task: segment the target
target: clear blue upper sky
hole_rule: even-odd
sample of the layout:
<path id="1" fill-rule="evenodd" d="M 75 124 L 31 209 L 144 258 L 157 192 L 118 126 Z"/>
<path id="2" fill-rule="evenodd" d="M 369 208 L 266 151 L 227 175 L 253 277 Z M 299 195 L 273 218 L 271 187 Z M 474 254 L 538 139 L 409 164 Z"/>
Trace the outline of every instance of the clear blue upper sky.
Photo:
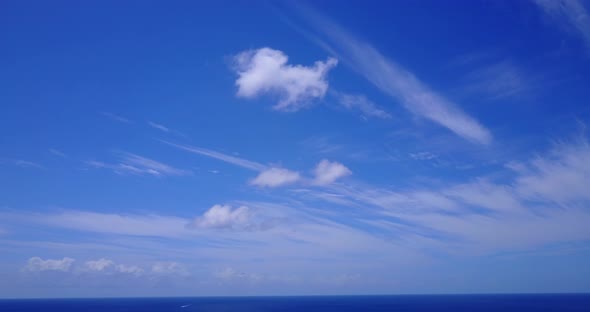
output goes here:
<path id="1" fill-rule="evenodd" d="M 519 292 L 590 292 L 590 147 L 587 127 L 590 117 L 590 2 L 581 0 L 483 1 L 347 1 L 282 2 L 220 1 L 1 1 L 0 11 L 0 297 L 39 297 L 429 293 Z"/>

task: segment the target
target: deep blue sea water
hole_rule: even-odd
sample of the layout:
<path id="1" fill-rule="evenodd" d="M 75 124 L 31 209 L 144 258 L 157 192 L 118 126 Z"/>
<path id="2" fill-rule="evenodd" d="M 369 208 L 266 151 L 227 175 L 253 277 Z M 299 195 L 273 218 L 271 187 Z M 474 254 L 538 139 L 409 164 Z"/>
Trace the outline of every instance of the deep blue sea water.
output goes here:
<path id="1" fill-rule="evenodd" d="M 68 312 L 72 311 L 103 312 L 143 311 L 150 312 L 179 311 L 185 312 L 198 311 L 208 312 L 251 311 L 392 311 L 422 312 L 427 311 L 501 311 L 505 312 L 548 311 L 581 311 L 590 312 L 590 294 L 563 294 L 545 295 L 422 295 L 378 296 L 334 296 L 300 297 L 221 297 L 199 298 L 140 298 L 110 299 L 28 299 L 0 300 L 0 312 L 16 312 L 45 311 Z"/>

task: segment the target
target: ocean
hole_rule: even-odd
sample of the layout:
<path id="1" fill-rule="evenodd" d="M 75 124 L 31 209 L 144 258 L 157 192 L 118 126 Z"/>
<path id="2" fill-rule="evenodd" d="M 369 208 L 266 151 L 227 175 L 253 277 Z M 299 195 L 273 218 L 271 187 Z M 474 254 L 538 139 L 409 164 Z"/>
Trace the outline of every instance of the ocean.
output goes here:
<path id="1" fill-rule="evenodd" d="M 537 295 L 406 295 L 384 296 L 320 296 L 298 297 L 201 297 L 179 298 L 115 298 L 93 299 L 10 299 L 0 300 L 0 312 L 9 312 L 53 311 L 58 312 L 82 311 L 89 312 L 153 312 L 176 311 L 188 312 L 195 311 L 207 312 L 292 311 L 397 311 L 413 312 L 436 311 L 500 311 L 504 312 L 549 311 L 567 312 L 572 311 L 590 311 L 590 294 L 539 294 Z"/>

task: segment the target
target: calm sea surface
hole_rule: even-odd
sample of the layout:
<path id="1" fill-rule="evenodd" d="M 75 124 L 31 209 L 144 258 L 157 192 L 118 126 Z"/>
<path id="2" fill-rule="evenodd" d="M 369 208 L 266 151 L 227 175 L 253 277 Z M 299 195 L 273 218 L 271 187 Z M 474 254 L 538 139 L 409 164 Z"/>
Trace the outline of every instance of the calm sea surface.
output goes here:
<path id="1" fill-rule="evenodd" d="M 506 312 L 517 311 L 581 311 L 590 312 L 590 294 L 557 294 L 553 295 L 421 295 L 399 296 L 345 296 L 291 297 L 225 297 L 203 298 L 137 298 L 115 299 L 52 299 L 0 300 L 0 312 L 54 311 L 59 312 L 81 311 L 94 312 L 145 311 L 152 312 L 175 311 L 189 312 L 194 311 L 213 312 L 238 311 L 242 312 L 253 311 L 421 311 L 502 311 Z"/>

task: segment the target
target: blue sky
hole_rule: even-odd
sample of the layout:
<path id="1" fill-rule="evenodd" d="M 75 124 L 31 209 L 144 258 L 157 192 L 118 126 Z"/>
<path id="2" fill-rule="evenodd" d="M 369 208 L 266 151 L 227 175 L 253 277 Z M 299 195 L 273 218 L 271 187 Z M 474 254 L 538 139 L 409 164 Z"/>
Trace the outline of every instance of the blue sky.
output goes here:
<path id="1" fill-rule="evenodd" d="M 530 1 L 477 1 L 351 2 L 345 6 L 333 1 L 295 2 L 207 1 L 75 2 L 5 1 L 0 4 L 0 104 L 0 297 L 367 294 L 522 292 L 590 292 L 590 192 L 590 149 L 587 126 L 590 119 L 590 4 L 586 1 Z"/>

